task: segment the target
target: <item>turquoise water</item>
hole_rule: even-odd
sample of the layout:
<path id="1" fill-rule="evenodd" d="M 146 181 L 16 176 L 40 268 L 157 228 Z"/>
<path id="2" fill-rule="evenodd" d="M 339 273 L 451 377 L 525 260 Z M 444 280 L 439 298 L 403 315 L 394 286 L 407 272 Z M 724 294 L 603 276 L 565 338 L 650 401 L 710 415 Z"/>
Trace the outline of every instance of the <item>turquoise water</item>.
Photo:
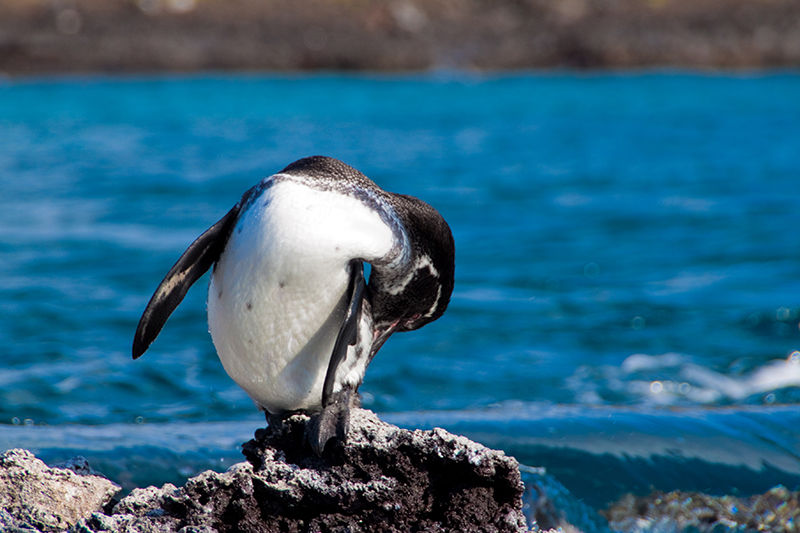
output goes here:
<path id="1" fill-rule="evenodd" d="M 456 289 L 446 316 L 421 330 L 393 336 L 372 363 L 362 389 L 365 406 L 420 428 L 444 412 L 451 425 L 470 420 L 472 431 L 534 464 L 546 458 L 558 472 L 559 459 L 524 443 L 531 428 L 475 422 L 475 410 L 496 421 L 557 406 L 568 409 L 547 427 L 556 433 L 594 413 L 623 413 L 634 441 L 638 419 L 645 433 L 661 423 L 650 418 L 666 409 L 691 411 L 672 431 L 680 433 L 705 413 L 757 413 L 774 421 L 750 432 L 797 458 L 800 446 L 791 429 L 800 399 L 800 164 L 800 74 L 702 75 L 653 73 L 630 75 L 529 74 L 485 77 L 460 74 L 413 76 L 258 76 L 14 79 L 0 86 L 0 432 L 13 445 L 15 426 L 144 425 L 168 433 L 172 424 L 237 422 L 255 430 L 264 418 L 225 374 L 214 352 L 205 321 L 205 280 L 195 286 L 147 355 L 132 362 L 129 349 L 139 316 L 160 279 L 193 239 L 221 217 L 253 183 L 303 156 L 330 155 L 357 167 L 385 189 L 420 197 L 437 208 L 451 224 L 457 247 Z M 778 468 L 790 483 L 800 483 L 800 463 Z M 726 418 L 725 427 L 740 428 L 742 420 Z"/>

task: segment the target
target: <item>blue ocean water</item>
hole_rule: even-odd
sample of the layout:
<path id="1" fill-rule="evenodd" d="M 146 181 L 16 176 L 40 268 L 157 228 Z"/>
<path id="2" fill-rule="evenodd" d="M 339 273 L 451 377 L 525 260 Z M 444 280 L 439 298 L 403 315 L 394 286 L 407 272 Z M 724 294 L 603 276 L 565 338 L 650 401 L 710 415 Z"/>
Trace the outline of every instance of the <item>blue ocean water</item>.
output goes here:
<path id="1" fill-rule="evenodd" d="M 705 489 L 745 491 L 776 480 L 800 484 L 800 440 L 796 435 L 800 396 L 800 75 L 794 73 L 709 75 L 673 73 L 480 75 L 441 73 L 415 76 L 219 75 L 176 77 L 5 79 L 0 89 L 0 443 L 25 442 L 45 453 L 55 445 L 36 440 L 34 429 L 48 424 L 48 440 L 62 428 L 151 427 L 153 437 L 194 423 L 205 430 L 232 422 L 249 431 L 265 423 L 248 398 L 225 374 L 216 357 L 205 322 L 205 279 L 194 287 L 146 356 L 132 362 L 129 349 L 139 316 L 162 277 L 191 241 L 228 211 L 246 188 L 298 158 L 315 154 L 334 156 L 356 167 L 387 190 L 414 195 L 435 206 L 451 224 L 457 247 L 456 289 L 446 316 L 421 330 L 393 336 L 372 363 L 362 389 L 365 406 L 413 428 L 448 424 L 512 452 L 529 465 L 543 462 L 566 481 L 573 452 L 608 458 L 635 445 L 639 433 L 669 440 L 687 434 L 751 442 L 754 463 Z M 715 463 L 713 456 L 680 448 L 683 439 L 657 453 L 644 446 L 644 462 L 668 456 L 684 465 Z M 601 421 L 624 421 L 627 437 L 616 435 L 599 448 L 582 446 L 608 431 Z M 653 470 L 646 481 L 617 483 L 640 490 L 659 486 Z M 571 489 L 588 497 L 602 486 L 582 486 L 578 474 Z M 194 451 L 217 459 L 219 449 L 204 452 L 200 434 Z M 786 459 L 764 459 L 766 446 Z M 565 439 L 543 442 L 539 430 Z M 680 479 L 662 486 L 680 488 Z"/>

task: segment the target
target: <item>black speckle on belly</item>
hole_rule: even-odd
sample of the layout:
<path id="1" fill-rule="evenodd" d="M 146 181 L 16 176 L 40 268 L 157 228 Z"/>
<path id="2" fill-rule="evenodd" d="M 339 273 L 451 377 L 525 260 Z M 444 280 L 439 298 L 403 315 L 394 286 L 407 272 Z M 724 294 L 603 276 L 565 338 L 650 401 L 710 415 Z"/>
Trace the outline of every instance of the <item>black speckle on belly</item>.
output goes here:
<path id="1" fill-rule="evenodd" d="M 284 281 L 280 281 L 279 283 L 279 287 L 282 288 L 284 288 L 286 286 L 286 282 Z"/>
<path id="2" fill-rule="evenodd" d="M 218 299 L 221 299 L 223 295 L 223 291 L 221 289 L 218 293 Z"/>
<path id="3" fill-rule="evenodd" d="M 246 304 L 246 307 L 248 311 L 252 310 L 253 306 L 252 302 L 250 301 L 249 300 Z"/>

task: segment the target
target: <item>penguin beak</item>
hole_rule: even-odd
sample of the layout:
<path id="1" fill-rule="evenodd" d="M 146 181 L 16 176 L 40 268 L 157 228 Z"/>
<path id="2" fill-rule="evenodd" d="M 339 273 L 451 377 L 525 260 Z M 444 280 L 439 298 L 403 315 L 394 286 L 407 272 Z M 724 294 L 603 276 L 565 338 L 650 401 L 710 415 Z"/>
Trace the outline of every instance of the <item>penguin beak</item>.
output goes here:
<path id="1" fill-rule="evenodd" d="M 372 347 L 371 351 L 374 354 L 378 352 L 382 346 L 396 330 L 399 320 L 386 326 L 377 327 L 374 332 Z"/>

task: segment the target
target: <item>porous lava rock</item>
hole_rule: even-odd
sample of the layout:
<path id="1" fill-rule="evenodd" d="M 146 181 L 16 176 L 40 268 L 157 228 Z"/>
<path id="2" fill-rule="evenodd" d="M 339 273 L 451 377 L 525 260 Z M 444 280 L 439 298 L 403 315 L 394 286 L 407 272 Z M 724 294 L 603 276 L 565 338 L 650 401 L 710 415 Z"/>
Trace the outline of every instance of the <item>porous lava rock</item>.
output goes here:
<path id="1" fill-rule="evenodd" d="M 304 445 L 305 417 L 295 416 L 275 430 L 260 430 L 243 450 L 255 472 L 254 477 L 266 483 L 259 488 L 269 495 L 267 508 L 261 507 L 263 517 L 280 525 L 289 517 L 303 521 L 305 530 L 332 530 L 348 527 L 352 530 L 397 531 L 526 531 L 520 496 L 524 489 L 516 460 L 504 454 L 438 428 L 430 431 L 410 431 L 382 422 L 371 411 L 352 410 L 350 436 L 346 446 L 336 442 L 320 459 Z"/>
<path id="2" fill-rule="evenodd" d="M 256 532 L 514 532 L 527 531 L 521 498 L 524 488 L 516 459 L 440 429 L 428 431 L 408 431 L 380 421 L 372 412 L 358 409 L 351 412 L 351 429 L 347 445 L 332 441 L 321 458 L 308 448 L 304 436 L 308 417 L 296 414 L 277 427 L 257 430 L 256 437 L 242 447 L 248 461 L 237 464 L 224 473 L 208 471 L 188 480 L 181 489 L 169 484 L 159 488 L 136 489 L 114 506 L 110 514 L 96 512 L 75 529 L 82 532 L 109 531 L 146 533 L 187 531 Z"/>
<path id="3" fill-rule="evenodd" d="M 84 458 L 75 458 L 61 468 L 51 468 L 27 450 L 14 449 L 0 455 L 0 531 L 63 531 L 96 512 L 102 511 L 103 506 L 109 503 L 121 487 L 91 471 Z"/>

